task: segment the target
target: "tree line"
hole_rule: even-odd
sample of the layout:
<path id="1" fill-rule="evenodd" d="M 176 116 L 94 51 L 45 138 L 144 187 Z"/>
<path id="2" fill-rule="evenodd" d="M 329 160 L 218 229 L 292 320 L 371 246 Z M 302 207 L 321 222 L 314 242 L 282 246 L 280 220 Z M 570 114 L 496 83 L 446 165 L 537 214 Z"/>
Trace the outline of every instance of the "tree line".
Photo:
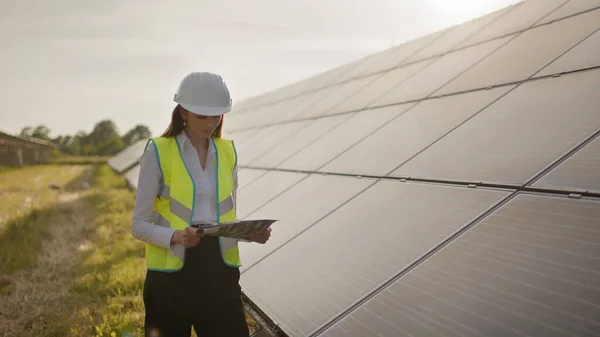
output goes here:
<path id="1" fill-rule="evenodd" d="M 60 135 L 55 137 L 51 137 L 51 130 L 45 125 L 31 126 L 27 126 L 22 129 L 21 135 L 40 139 L 54 143 L 62 153 L 75 156 L 110 156 L 115 154 L 139 140 L 151 137 L 151 133 L 148 127 L 141 124 L 137 125 L 122 135 L 119 134 L 118 129 L 112 120 L 102 120 L 95 124 L 91 132 L 87 133 L 83 131 L 79 131 L 74 135 Z"/>

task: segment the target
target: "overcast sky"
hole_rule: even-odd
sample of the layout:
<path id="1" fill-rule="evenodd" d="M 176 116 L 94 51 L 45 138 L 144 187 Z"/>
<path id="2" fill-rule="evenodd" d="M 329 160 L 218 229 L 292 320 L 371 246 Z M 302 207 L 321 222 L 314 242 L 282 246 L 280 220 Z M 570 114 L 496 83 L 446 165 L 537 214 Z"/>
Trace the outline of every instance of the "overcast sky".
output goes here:
<path id="1" fill-rule="evenodd" d="M 181 78 L 189 72 L 205 70 L 220 73 L 228 83 L 235 101 L 270 90 L 408 40 L 478 17 L 521 1 L 517 0 L 311 0 L 288 1 L 276 0 L 178 0 L 170 1 L 148 0 L 35 0 L 0 0 L 0 131 L 17 133 L 26 125 L 46 124 L 52 131 L 51 135 L 72 134 L 80 130 L 89 132 L 95 123 L 103 119 L 112 119 L 123 133 L 138 123 L 147 124 L 156 135 L 165 129 L 174 105 L 172 98 Z"/>

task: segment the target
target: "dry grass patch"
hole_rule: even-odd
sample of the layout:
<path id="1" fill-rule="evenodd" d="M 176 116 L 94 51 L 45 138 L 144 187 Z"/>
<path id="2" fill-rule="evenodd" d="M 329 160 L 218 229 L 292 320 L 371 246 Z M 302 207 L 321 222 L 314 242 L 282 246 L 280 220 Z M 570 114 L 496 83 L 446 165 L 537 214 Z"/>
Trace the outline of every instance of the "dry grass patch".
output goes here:
<path id="1" fill-rule="evenodd" d="M 134 194 L 127 189 L 124 179 L 114 174 L 107 165 L 102 164 L 78 170 L 66 166 L 50 168 L 51 173 L 40 171 L 30 171 L 29 176 L 20 171 L 11 172 L 25 179 L 40 179 L 37 188 L 23 189 L 21 196 L 38 193 L 46 193 L 44 207 L 22 211 L 22 216 L 15 223 L 12 219 L 6 230 L 0 234 L 0 275 L 7 275 L 0 278 L 0 337 L 111 336 L 142 336 L 143 318 L 142 286 L 145 274 L 144 245 L 131 237 L 130 221 L 134 203 Z M 60 191 L 46 188 L 50 182 L 56 182 L 62 171 L 63 177 Z M 84 183 L 90 183 L 90 189 L 78 189 Z M 7 181 L 12 179 L 0 176 Z"/>

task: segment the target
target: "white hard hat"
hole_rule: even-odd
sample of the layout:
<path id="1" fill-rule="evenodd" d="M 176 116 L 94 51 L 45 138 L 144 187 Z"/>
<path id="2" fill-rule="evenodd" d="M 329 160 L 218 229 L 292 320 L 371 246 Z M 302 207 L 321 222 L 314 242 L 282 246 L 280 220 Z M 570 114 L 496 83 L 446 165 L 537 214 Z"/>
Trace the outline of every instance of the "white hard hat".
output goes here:
<path id="1" fill-rule="evenodd" d="M 174 96 L 174 101 L 190 112 L 200 115 L 211 116 L 216 116 L 224 114 L 231 110 L 232 101 L 229 90 L 225 82 L 219 75 L 207 72 L 193 72 L 184 77 L 179 86 L 178 91 Z"/>

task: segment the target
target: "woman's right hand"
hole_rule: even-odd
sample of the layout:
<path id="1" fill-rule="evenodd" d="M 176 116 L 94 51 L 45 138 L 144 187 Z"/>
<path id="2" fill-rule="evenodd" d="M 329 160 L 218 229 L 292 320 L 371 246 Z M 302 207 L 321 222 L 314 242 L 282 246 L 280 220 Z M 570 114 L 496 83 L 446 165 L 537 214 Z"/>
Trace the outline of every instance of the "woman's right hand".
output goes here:
<path id="1" fill-rule="evenodd" d="M 180 244 L 187 248 L 196 246 L 199 242 L 202 235 L 201 234 L 197 234 L 196 230 L 192 227 L 188 227 L 182 231 L 179 230 L 174 233 L 172 237 L 171 242 L 175 244 Z"/>

